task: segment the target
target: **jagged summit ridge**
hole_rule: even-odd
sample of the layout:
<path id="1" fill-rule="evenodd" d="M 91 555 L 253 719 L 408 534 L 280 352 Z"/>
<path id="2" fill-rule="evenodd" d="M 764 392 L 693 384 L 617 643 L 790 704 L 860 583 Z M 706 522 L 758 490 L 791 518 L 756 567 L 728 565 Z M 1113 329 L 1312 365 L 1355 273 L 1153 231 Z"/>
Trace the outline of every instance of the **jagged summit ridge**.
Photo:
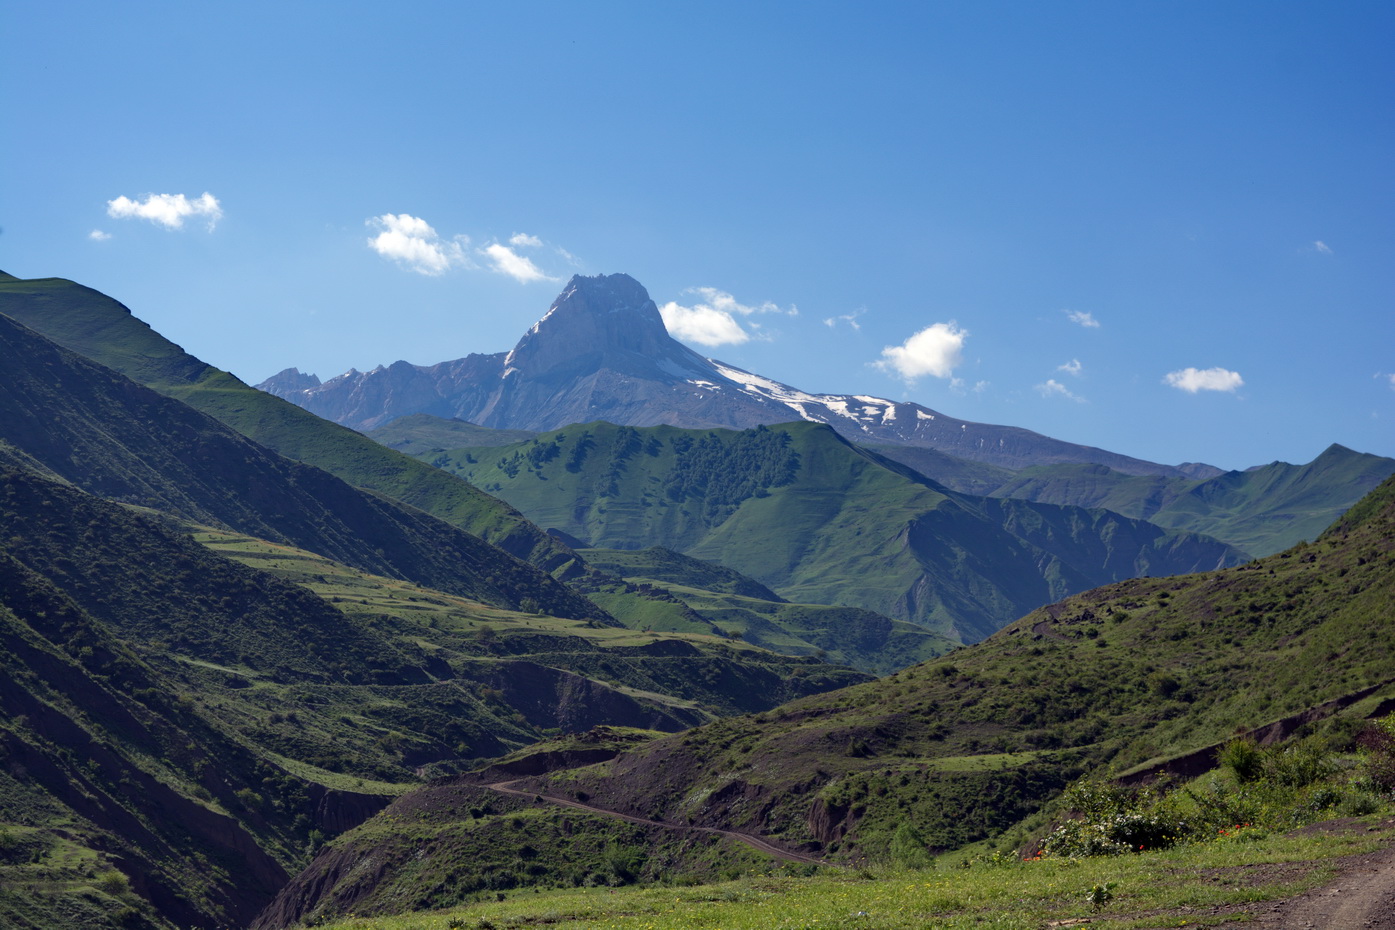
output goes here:
<path id="1" fill-rule="evenodd" d="M 799 420 L 828 424 L 854 441 L 932 448 L 963 458 L 1013 468 L 1056 463 L 1096 463 L 1129 474 L 1185 476 L 1184 470 L 1053 439 L 1024 429 L 963 421 L 918 405 L 861 394 L 813 394 L 703 356 L 672 338 L 647 290 L 629 274 L 574 275 L 547 311 L 508 353 L 477 354 L 427 367 L 400 362 L 364 373 L 351 371 L 320 384 L 291 368 L 257 386 L 354 429 L 370 430 L 405 415 L 424 413 L 501 429 L 553 430 L 574 423 L 604 420 L 622 425 L 743 428 Z"/>
<path id="2" fill-rule="evenodd" d="M 643 376 L 656 374 L 655 369 L 700 373 L 708 368 L 703 358 L 670 338 L 657 307 L 644 287 L 627 274 L 574 276 L 546 313 L 524 335 L 504 359 L 504 378 L 520 371 L 555 382 L 602 369 Z"/>

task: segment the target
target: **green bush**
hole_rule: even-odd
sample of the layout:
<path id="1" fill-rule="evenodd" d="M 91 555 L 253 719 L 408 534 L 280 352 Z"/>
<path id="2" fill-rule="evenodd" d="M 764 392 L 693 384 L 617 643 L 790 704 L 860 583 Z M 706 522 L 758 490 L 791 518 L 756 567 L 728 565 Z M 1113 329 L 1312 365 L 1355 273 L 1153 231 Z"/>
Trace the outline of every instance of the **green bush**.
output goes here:
<path id="1" fill-rule="evenodd" d="M 1245 783 L 1257 780 L 1263 773 L 1264 752 L 1250 738 L 1235 738 L 1225 745 L 1220 752 L 1218 759 L 1221 766 L 1231 771 L 1237 782 Z"/>
<path id="2" fill-rule="evenodd" d="M 1395 792 L 1395 713 L 1367 725 L 1357 738 L 1358 746 L 1362 749 L 1364 774 L 1375 790 L 1384 793 Z"/>

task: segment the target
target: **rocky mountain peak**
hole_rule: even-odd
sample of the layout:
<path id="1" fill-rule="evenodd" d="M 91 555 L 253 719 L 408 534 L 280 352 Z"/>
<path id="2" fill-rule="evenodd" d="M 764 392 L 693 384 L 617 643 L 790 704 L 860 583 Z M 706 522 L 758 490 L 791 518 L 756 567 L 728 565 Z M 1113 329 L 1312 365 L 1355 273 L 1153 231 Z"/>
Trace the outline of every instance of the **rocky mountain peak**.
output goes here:
<path id="1" fill-rule="evenodd" d="M 285 369 L 269 378 L 262 384 L 261 389 L 282 396 L 297 392 L 309 390 L 319 386 L 322 382 L 316 375 L 303 373 L 293 367 Z"/>
<path id="2" fill-rule="evenodd" d="M 665 358 L 684 358 L 692 354 L 669 336 L 657 307 L 643 286 L 626 274 L 588 276 L 574 275 L 546 313 L 522 338 L 505 360 L 505 369 L 524 372 L 531 376 L 568 374 L 605 368 L 623 372 L 646 369 Z"/>

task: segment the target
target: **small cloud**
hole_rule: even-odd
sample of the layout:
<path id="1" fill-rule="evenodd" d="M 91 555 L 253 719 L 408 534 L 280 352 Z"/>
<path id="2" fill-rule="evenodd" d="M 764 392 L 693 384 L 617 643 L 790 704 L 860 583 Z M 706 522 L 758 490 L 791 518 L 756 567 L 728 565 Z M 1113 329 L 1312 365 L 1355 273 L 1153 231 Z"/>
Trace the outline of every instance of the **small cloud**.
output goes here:
<path id="1" fill-rule="evenodd" d="M 494 243 L 484 248 L 481 253 L 489 257 L 492 269 L 496 272 L 510 276 L 520 283 L 530 283 L 538 281 L 554 281 L 559 280 L 545 274 L 529 258 L 520 255 L 508 247 L 499 243 Z"/>
<path id="2" fill-rule="evenodd" d="M 1036 385 L 1035 389 L 1044 397 L 1049 398 L 1056 396 L 1062 397 L 1077 402 L 1084 402 L 1084 398 L 1075 394 L 1062 384 L 1053 379 L 1048 379 L 1045 383 Z"/>
<path id="3" fill-rule="evenodd" d="M 659 308 L 668 329 L 678 339 L 706 346 L 712 346 L 744 343 L 753 338 L 769 341 L 773 338 L 769 333 L 757 333 L 754 337 L 748 329 L 758 331 L 763 328 L 759 322 L 751 320 L 743 326 L 736 317 L 750 317 L 760 314 L 798 315 L 797 307 L 793 305 L 785 309 L 770 301 L 754 305 L 743 304 L 729 293 L 713 287 L 691 287 L 683 293 L 700 295 L 701 300 L 687 307 L 672 300 Z"/>
<path id="4" fill-rule="evenodd" d="M 88 238 L 95 241 L 106 241 L 112 238 L 110 234 L 100 229 L 94 229 L 88 234 Z"/>
<path id="5" fill-rule="evenodd" d="M 913 334 L 902 345 L 884 347 L 881 359 L 873 363 L 875 367 L 898 376 L 909 383 L 928 374 L 938 378 L 950 378 L 953 370 L 962 360 L 963 345 L 969 333 L 952 322 L 934 324 Z"/>
<path id="6" fill-rule="evenodd" d="M 185 218 L 193 216 L 206 217 L 210 233 L 223 215 L 219 201 L 207 191 L 196 199 L 190 200 L 183 194 L 148 194 L 141 202 L 122 196 L 107 202 L 107 214 L 114 218 L 137 218 L 146 219 L 170 229 L 179 229 L 183 227 Z"/>
<path id="7" fill-rule="evenodd" d="M 980 380 L 975 383 L 972 390 L 975 394 L 983 394 L 990 385 L 990 382 L 986 380 Z"/>
<path id="8" fill-rule="evenodd" d="M 510 244 L 519 247 L 526 247 L 537 248 L 543 245 L 542 240 L 535 236 L 523 233 L 515 233 L 509 240 Z"/>
<path id="9" fill-rule="evenodd" d="M 469 239 L 462 235 L 444 241 L 424 219 L 405 214 L 386 214 L 368 219 L 365 224 L 380 230 L 378 235 L 368 240 L 368 244 L 374 251 L 408 269 L 424 275 L 437 276 L 454 266 L 471 266 L 466 250 Z"/>
<path id="10" fill-rule="evenodd" d="M 1332 249 L 1321 240 L 1318 240 L 1313 243 L 1314 250 L 1321 254 L 1329 255 L 1334 254 Z"/>
<path id="11" fill-rule="evenodd" d="M 739 302 L 730 294 L 719 289 L 710 287 L 696 287 L 687 289 L 685 293 L 700 294 L 705 300 L 698 306 L 707 306 L 728 314 L 736 313 L 746 316 L 758 314 L 776 313 L 793 317 L 798 315 L 797 307 L 792 305 L 786 310 L 773 303 L 768 301 L 755 305 L 746 305 Z"/>
<path id="12" fill-rule="evenodd" d="M 860 330 L 860 325 L 857 321 L 858 317 L 866 313 L 866 308 L 859 308 L 849 314 L 840 315 L 823 320 L 824 325 L 834 329 L 839 321 L 846 322 L 853 330 Z"/>
<path id="13" fill-rule="evenodd" d="M 1079 377 L 1083 367 L 1081 363 L 1078 359 L 1073 359 L 1069 362 L 1058 366 L 1056 370 L 1065 372 L 1073 376 Z"/>
<path id="14" fill-rule="evenodd" d="M 1079 325 L 1085 328 L 1100 328 L 1100 324 L 1093 316 L 1091 312 L 1081 311 L 1063 310 L 1070 321 Z"/>
<path id="15" fill-rule="evenodd" d="M 569 264 L 575 267 L 580 267 L 582 263 L 579 259 L 566 250 L 558 246 L 554 246 L 554 251 Z"/>
<path id="16" fill-rule="evenodd" d="M 1234 392 L 1245 383 L 1239 373 L 1218 367 L 1202 370 L 1189 367 L 1165 374 L 1163 382 L 1168 385 L 1193 394 L 1202 391 Z"/>
<path id="17" fill-rule="evenodd" d="M 745 343 L 751 338 L 728 312 L 701 303 L 692 307 L 685 307 L 671 301 L 660 307 L 659 311 L 669 332 L 677 339 L 706 346 L 714 346 Z"/>

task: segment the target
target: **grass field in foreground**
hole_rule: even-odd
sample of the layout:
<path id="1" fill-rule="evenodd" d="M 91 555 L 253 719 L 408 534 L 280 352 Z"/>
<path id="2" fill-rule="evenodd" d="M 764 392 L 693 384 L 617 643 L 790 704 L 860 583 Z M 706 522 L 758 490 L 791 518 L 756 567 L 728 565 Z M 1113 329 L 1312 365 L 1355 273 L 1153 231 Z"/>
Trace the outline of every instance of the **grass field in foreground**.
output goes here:
<path id="1" fill-rule="evenodd" d="M 1341 858 L 1373 851 L 1395 843 L 1395 821 L 1388 813 L 1352 821 L 1335 830 L 1309 828 L 1280 836 L 1246 829 L 1208 843 L 1121 857 L 1019 861 L 1014 858 L 979 859 L 965 866 L 960 858 L 948 855 L 929 870 L 825 870 L 808 877 L 775 875 L 753 876 L 713 885 L 586 888 L 548 893 L 512 892 L 504 900 L 483 902 L 460 908 L 390 917 L 350 919 L 326 925 L 334 930 L 482 930 L 538 926 L 600 930 L 786 930 L 849 927 L 870 930 L 988 928 L 996 930 L 1030 930 L 1091 920 L 1117 930 L 1168 927 L 1204 927 L 1242 918 L 1246 907 L 1290 896 L 1330 880 L 1338 872 Z M 1110 899 L 1097 908 L 1088 900 L 1091 888 L 1111 884 Z"/>

